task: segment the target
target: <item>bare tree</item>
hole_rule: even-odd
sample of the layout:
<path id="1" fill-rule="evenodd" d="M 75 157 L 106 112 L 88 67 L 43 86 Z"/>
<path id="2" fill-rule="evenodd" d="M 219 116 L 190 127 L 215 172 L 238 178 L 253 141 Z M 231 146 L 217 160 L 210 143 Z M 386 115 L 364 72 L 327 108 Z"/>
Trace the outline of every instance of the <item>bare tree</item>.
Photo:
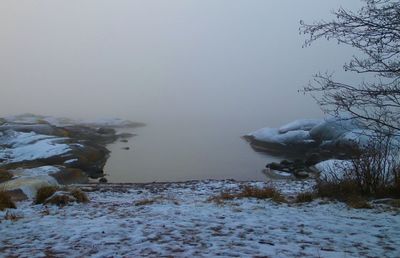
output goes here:
<path id="1" fill-rule="evenodd" d="M 369 74 L 373 76 L 371 81 L 361 81 L 356 85 L 335 81 L 332 75 L 319 73 L 314 76 L 314 81 L 304 88 L 304 92 L 311 93 L 326 112 L 336 114 L 345 111 L 362 120 L 370 127 L 379 131 L 399 132 L 400 128 L 400 0 L 363 0 L 364 6 L 359 10 L 354 12 L 341 8 L 333 12 L 336 18 L 331 21 L 322 21 L 312 24 L 307 24 L 301 20 L 300 32 L 310 36 L 305 42 L 306 47 L 315 41 L 322 38 L 335 40 L 340 44 L 350 45 L 360 51 L 360 56 L 353 56 L 349 63 L 344 64 L 344 70 L 360 74 Z"/>

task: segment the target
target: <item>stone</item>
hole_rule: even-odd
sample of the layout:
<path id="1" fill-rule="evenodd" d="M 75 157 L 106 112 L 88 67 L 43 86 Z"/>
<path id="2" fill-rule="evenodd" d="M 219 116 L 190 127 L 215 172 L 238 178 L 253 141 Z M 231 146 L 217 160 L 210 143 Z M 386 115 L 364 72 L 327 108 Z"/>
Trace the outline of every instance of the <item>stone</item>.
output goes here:
<path id="1" fill-rule="evenodd" d="M 106 183 L 109 181 L 104 177 L 103 177 L 99 179 L 99 183 Z"/>

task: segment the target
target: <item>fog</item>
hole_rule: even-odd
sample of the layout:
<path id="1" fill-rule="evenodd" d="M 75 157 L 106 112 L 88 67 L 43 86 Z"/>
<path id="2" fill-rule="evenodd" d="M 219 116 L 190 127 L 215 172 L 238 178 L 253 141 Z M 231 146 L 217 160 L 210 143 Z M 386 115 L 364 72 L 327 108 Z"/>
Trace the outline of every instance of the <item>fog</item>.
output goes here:
<path id="1" fill-rule="evenodd" d="M 119 117 L 148 123 L 149 127 L 141 129 L 142 134 L 132 141 L 132 146 L 136 140 L 139 148 L 130 154 L 137 159 L 135 165 L 129 164 L 119 169 L 126 171 L 137 165 L 136 170 L 148 170 L 156 173 L 151 177 L 144 177 L 136 180 L 157 180 L 162 170 L 184 172 L 194 167 L 198 168 L 190 178 L 199 178 L 198 173 L 205 173 L 211 177 L 216 170 L 226 170 L 220 177 L 229 177 L 229 170 L 237 164 L 226 167 L 229 162 L 248 157 L 246 164 L 255 161 L 257 165 L 249 169 L 253 171 L 265 160 L 245 145 L 239 137 L 250 130 L 266 126 L 276 126 L 297 118 L 308 117 L 323 117 L 322 113 L 311 97 L 297 92 L 319 71 L 335 71 L 338 79 L 353 80 L 352 76 L 341 71 L 342 65 L 354 54 L 353 50 L 330 42 L 318 42 L 309 48 L 302 48 L 305 37 L 298 33 L 300 19 L 311 22 L 321 19 L 331 19 L 330 11 L 341 6 L 354 10 L 360 6 L 360 1 L 307 0 L 251 1 L 214 0 L 126 1 L 79 0 L 59 1 L 23 1 L 1 0 L 0 8 L 0 115 L 15 114 L 28 112 L 40 114 L 81 118 L 104 117 Z M 111 164 L 125 163 L 117 158 L 113 154 Z M 250 179 L 258 176 L 245 176 Z M 152 161 L 146 160 L 151 155 Z M 157 156 L 164 157 L 157 161 Z"/>

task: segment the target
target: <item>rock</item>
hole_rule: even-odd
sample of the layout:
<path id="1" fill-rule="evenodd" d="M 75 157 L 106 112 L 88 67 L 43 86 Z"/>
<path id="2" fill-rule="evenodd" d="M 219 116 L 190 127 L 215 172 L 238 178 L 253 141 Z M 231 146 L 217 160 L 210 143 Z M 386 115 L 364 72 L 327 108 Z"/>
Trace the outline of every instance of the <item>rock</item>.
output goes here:
<path id="1" fill-rule="evenodd" d="M 304 162 L 307 167 L 312 166 L 318 163 L 323 160 L 322 159 L 321 156 L 317 153 L 313 153 L 311 154 L 307 157 L 305 162 Z"/>
<path id="2" fill-rule="evenodd" d="M 309 177 L 309 174 L 305 171 L 299 170 L 301 171 L 295 171 L 294 174 L 297 178 L 301 178 L 304 179 Z"/>
<path id="3" fill-rule="evenodd" d="M 63 185 L 76 184 L 81 184 L 88 183 L 89 179 L 86 173 L 79 169 L 68 168 L 53 174 L 50 175 L 55 178 L 58 183 Z"/>
<path id="4" fill-rule="evenodd" d="M 111 128 L 109 128 L 101 127 L 97 129 L 97 133 L 104 135 L 114 135 L 116 133 L 115 129 Z"/>
<path id="5" fill-rule="evenodd" d="M 106 183 L 109 181 L 104 177 L 103 177 L 99 179 L 99 182 L 102 183 Z"/>
<path id="6" fill-rule="evenodd" d="M 64 191 L 56 191 L 53 195 L 46 199 L 44 203 L 42 204 L 51 204 L 59 206 L 65 206 L 72 202 L 77 202 L 77 200 L 70 192 Z"/>
<path id="7" fill-rule="evenodd" d="M 280 170 L 282 168 L 280 164 L 273 162 L 268 164 L 267 163 L 266 168 L 269 168 L 275 170 Z"/>
<path id="8" fill-rule="evenodd" d="M 289 166 L 293 163 L 287 160 L 284 160 L 279 163 L 283 166 Z"/>

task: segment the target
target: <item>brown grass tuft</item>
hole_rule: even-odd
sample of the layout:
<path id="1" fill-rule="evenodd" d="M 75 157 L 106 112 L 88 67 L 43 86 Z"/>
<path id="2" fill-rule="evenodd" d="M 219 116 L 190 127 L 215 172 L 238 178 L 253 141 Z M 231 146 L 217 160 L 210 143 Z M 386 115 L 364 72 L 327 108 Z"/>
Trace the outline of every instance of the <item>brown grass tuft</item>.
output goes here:
<path id="1" fill-rule="evenodd" d="M 2 169 L 0 169 L 0 183 L 1 183 L 11 180 L 13 176 L 13 174 L 6 170 Z"/>
<path id="2" fill-rule="evenodd" d="M 47 199 L 55 193 L 59 188 L 55 186 L 45 186 L 38 189 L 34 203 L 37 204 L 43 204 L 46 200 Z"/>
<path id="3" fill-rule="evenodd" d="M 89 202 L 89 199 L 86 193 L 81 190 L 77 188 L 75 188 L 70 191 L 72 195 L 72 196 L 76 198 L 77 202 L 81 203 L 85 203 Z"/>
<path id="4" fill-rule="evenodd" d="M 346 199 L 346 204 L 351 207 L 357 209 L 369 209 L 373 208 L 371 206 L 365 199 L 360 196 L 351 196 Z"/>
<path id="5" fill-rule="evenodd" d="M 295 202 L 298 203 L 303 203 L 312 202 L 315 198 L 315 194 L 312 192 L 306 192 L 302 193 L 299 193 L 296 197 Z"/>
<path id="6" fill-rule="evenodd" d="M 0 209 L 1 211 L 7 209 L 7 208 L 11 208 L 15 209 L 16 207 L 15 203 L 12 200 L 10 194 L 5 191 L 0 191 Z"/>

